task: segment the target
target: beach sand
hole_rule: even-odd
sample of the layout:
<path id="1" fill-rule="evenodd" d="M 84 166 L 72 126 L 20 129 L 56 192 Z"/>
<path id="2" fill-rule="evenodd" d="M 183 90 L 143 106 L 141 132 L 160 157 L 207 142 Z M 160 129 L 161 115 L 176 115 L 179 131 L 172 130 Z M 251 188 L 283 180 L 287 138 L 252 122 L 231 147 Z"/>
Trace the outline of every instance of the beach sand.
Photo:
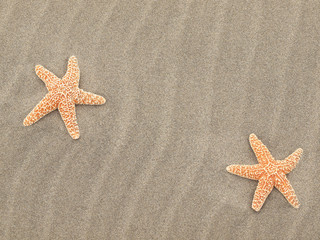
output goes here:
<path id="1" fill-rule="evenodd" d="M 319 43 L 320 1 L 239 1 L 235 0 L 213 1 L 140 0 L 85 1 L 36 1 L 8 0 L 0 2 L 0 106 L 0 239 L 147 239 L 319 239 L 320 199 L 320 66 Z M 81 135 L 79 140 L 70 138 L 58 111 L 54 111 L 30 127 L 23 127 L 23 120 L 47 92 L 45 85 L 35 74 L 34 67 L 39 63 L 61 78 L 65 74 L 68 59 L 72 54 L 78 58 L 81 73 L 80 88 L 104 96 L 108 102 L 101 106 L 77 106 L 76 111 Z M 303 148 L 304 153 L 296 169 L 287 175 L 301 203 L 300 209 L 294 209 L 276 188 L 271 192 L 260 212 L 254 212 L 251 205 L 257 182 L 227 173 L 226 166 L 233 164 L 257 164 L 247 138 L 254 132 L 270 150 L 276 159 L 282 160 L 298 148 Z"/>

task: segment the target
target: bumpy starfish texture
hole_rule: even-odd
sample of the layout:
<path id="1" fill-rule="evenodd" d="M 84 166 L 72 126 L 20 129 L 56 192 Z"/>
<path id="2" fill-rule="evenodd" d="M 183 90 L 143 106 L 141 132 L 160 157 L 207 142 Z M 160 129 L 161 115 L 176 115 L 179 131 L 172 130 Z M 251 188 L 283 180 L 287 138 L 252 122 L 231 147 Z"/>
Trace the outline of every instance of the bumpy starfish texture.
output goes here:
<path id="1" fill-rule="evenodd" d="M 75 104 L 102 105 L 107 101 L 103 97 L 83 90 L 79 88 L 80 71 L 78 65 L 77 60 L 75 56 L 70 56 L 68 63 L 67 71 L 62 79 L 59 78 L 42 66 L 38 65 L 35 67 L 35 71 L 39 78 L 43 80 L 49 92 L 46 95 L 40 102 L 28 115 L 24 120 L 23 125 L 28 126 L 34 123 L 47 114 L 57 109 L 58 109 L 69 133 L 73 139 L 78 139 L 80 136 L 79 129 L 76 118 Z"/>
<path id="2" fill-rule="evenodd" d="M 255 165 L 231 165 L 226 168 L 227 171 L 245 178 L 248 178 L 254 180 L 259 180 L 258 185 L 254 195 L 252 207 L 255 211 L 259 211 L 263 205 L 266 199 L 275 186 L 285 197 L 288 201 L 293 207 L 298 208 L 300 204 L 299 203 L 296 195 L 289 181 L 285 175 L 293 170 L 296 166 L 300 158 L 303 151 L 301 148 L 298 149 L 289 156 L 284 160 L 275 160 L 265 145 L 257 138 L 255 134 L 251 134 L 249 138 L 250 143 L 259 163 Z"/>

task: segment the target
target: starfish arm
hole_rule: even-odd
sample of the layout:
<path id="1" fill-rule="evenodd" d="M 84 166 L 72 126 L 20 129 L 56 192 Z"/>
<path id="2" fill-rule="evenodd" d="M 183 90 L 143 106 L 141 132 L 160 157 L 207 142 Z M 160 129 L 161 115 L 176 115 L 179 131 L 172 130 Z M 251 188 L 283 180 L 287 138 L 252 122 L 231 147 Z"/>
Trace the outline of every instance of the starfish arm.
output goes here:
<path id="1" fill-rule="evenodd" d="M 292 186 L 289 181 L 286 177 L 285 174 L 278 174 L 278 177 L 276 177 L 275 182 L 275 187 L 284 195 L 287 200 L 293 207 L 298 208 L 299 208 L 300 205 L 298 199 Z"/>
<path id="2" fill-rule="evenodd" d="M 261 177 L 263 178 L 260 178 L 258 185 L 255 192 L 252 204 L 252 208 L 256 211 L 259 211 L 263 205 L 266 199 L 272 190 L 274 185 L 274 183 L 272 179 L 265 177 Z"/>
<path id="3" fill-rule="evenodd" d="M 23 124 L 25 125 L 23 126 L 27 126 L 31 125 L 47 114 L 56 109 L 57 109 L 57 102 L 55 99 L 53 94 L 52 93 L 48 93 L 40 102 L 27 116 L 24 120 Z"/>
<path id="4" fill-rule="evenodd" d="M 231 173 L 242 177 L 251 179 L 255 180 L 259 180 L 260 177 L 263 171 L 259 164 L 255 164 L 257 165 L 231 165 L 226 168 L 227 171 Z"/>
<path id="5" fill-rule="evenodd" d="M 51 91 L 60 79 L 51 72 L 43 67 L 44 66 L 38 65 L 35 67 L 35 71 L 37 75 L 46 85 L 46 86 L 50 92 Z"/>
<path id="6" fill-rule="evenodd" d="M 277 161 L 280 170 L 281 170 L 286 174 L 290 172 L 295 168 L 299 161 L 301 157 L 303 150 L 300 148 L 299 148 L 284 160 L 282 161 Z"/>
<path id="7" fill-rule="evenodd" d="M 256 156 L 259 163 L 263 164 L 267 164 L 269 161 L 274 159 L 269 151 L 265 145 L 259 140 L 255 134 L 250 134 L 249 140 L 250 142 L 250 144 Z"/>
<path id="8" fill-rule="evenodd" d="M 71 56 L 69 59 L 68 64 L 67 71 L 63 78 L 63 79 L 67 79 L 72 82 L 74 87 L 78 87 L 79 83 L 80 76 L 80 72 L 78 64 L 77 59 L 75 56 Z"/>
<path id="9" fill-rule="evenodd" d="M 76 104 L 80 104 L 95 105 L 100 105 L 105 103 L 106 101 L 104 97 L 88 92 L 84 91 L 85 90 L 80 89 L 77 100 L 76 99 Z"/>
<path id="10" fill-rule="evenodd" d="M 73 101 L 63 100 L 65 101 L 60 102 L 58 108 L 62 118 L 68 131 L 70 135 L 73 139 L 78 139 L 80 136 L 79 128 L 76 120 L 75 104 L 71 102 Z"/>

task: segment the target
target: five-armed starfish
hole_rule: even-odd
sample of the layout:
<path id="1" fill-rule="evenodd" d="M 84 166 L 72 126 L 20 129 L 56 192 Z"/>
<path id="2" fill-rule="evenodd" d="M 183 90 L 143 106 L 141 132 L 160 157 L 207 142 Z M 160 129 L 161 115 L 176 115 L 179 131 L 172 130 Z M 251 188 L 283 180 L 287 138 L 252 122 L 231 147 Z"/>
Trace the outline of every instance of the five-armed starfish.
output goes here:
<path id="1" fill-rule="evenodd" d="M 284 160 L 283 161 L 275 160 L 265 145 L 257 138 L 255 134 L 251 134 L 249 138 L 250 143 L 259 163 L 255 165 L 231 165 L 226 168 L 228 172 L 247 178 L 259 181 L 257 188 L 255 192 L 252 207 L 254 210 L 259 211 L 264 203 L 267 197 L 275 186 L 285 197 L 288 201 L 293 207 L 298 208 L 300 204 L 299 203 L 296 195 L 289 181 L 285 175 L 293 170 L 296 166 L 298 162 L 303 151 L 301 148 L 298 149 Z"/>
<path id="2" fill-rule="evenodd" d="M 27 126 L 31 125 L 50 112 L 58 109 L 70 135 L 74 139 L 78 139 L 80 135 L 78 125 L 76 119 L 75 104 L 82 104 L 97 105 L 104 104 L 106 100 L 101 96 L 96 95 L 92 93 L 86 92 L 78 87 L 79 83 L 80 73 L 76 57 L 72 56 L 69 58 L 67 71 L 62 79 L 59 78 L 42 66 L 38 65 L 35 68 L 36 73 L 40 79 L 44 81 L 49 92 L 33 110 L 28 115 L 24 120 L 23 124 Z"/>

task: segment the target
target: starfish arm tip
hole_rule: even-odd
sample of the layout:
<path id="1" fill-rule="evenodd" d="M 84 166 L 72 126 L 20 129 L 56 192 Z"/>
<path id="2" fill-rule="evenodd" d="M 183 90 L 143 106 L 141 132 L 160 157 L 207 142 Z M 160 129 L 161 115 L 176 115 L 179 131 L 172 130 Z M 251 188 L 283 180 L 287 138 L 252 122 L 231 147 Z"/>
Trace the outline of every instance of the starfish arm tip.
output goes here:
<path id="1" fill-rule="evenodd" d="M 101 105 L 105 103 L 106 101 L 107 100 L 103 97 L 99 95 L 94 94 L 89 92 L 83 91 L 85 90 L 80 89 L 78 99 L 77 97 L 76 104 L 99 105 Z"/>
<path id="2" fill-rule="evenodd" d="M 24 127 L 25 126 L 29 126 L 33 124 L 33 122 L 29 120 L 28 121 L 28 117 L 26 117 L 23 122 Z"/>
<path id="3" fill-rule="evenodd" d="M 290 203 L 294 208 L 298 209 L 300 206 L 300 204 L 297 198 L 296 201 L 292 203 L 290 201 Z"/>
<path id="4" fill-rule="evenodd" d="M 72 60 L 70 61 L 77 62 L 77 58 L 73 55 L 71 57 L 70 55 L 69 61 Z"/>
<path id="5" fill-rule="evenodd" d="M 37 75 L 41 72 L 44 71 L 44 67 L 41 65 L 36 65 L 35 67 L 35 71 Z"/>
<path id="6" fill-rule="evenodd" d="M 71 136 L 74 140 L 76 140 L 80 138 L 80 134 L 75 135 Z"/>
<path id="7" fill-rule="evenodd" d="M 29 126 L 29 123 L 28 125 L 26 118 L 23 122 L 24 127 L 25 126 Z"/>
<path id="8" fill-rule="evenodd" d="M 259 212 L 261 208 L 260 206 L 260 208 L 256 206 L 252 205 L 252 209 L 256 211 L 257 212 Z"/>
<path id="9" fill-rule="evenodd" d="M 249 136 L 250 139 L 255 137 L 257 136 L 253 133 L 252 132 Z"/>
<path id="10" fill-rule="evenodd" d="M 235 165 L 230 165 L 226 167 L 226 171 L 228 171 L 230 173 L 234 174 L 233 171 L 233 166 Z"/>

